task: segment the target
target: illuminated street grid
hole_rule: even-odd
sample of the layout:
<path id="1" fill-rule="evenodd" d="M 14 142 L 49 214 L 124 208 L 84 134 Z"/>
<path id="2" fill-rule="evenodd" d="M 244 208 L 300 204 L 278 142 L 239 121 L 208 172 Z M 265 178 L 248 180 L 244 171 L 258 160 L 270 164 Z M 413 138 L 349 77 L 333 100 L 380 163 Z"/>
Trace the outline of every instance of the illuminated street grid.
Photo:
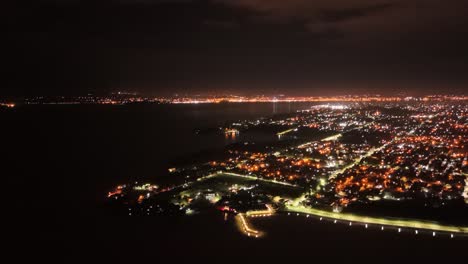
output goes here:
<path id="1" fill-rule="evenodd" d="M 307 203 L 311 205 L 325 205 L 333 207 L 345 207 L 351 203 L 381 200 L 411 200 L 424 199 L 431 205 L 443 205 L 447 202 L 467 198 L 466 178 L 467 166 L 467 105 L 435 104 L 407 105 L 398 108 L 391 104 L 384 107 L 373 107 L 358 105 L 322 105 L 283 119 L 268 119 L 236 123 L 232 124 L 241 131 L 255 126 L 278 125 L 296 127 L 280 133 L 294 134 L 307 129 L 330 132 L 331 136 L 285 149 L 267 152 L 231 151 L 232 157 L 227 160 L 211 162 L 211 166 L 215 169 L 249 175 L 281 182 L 288 182 L 296 185 L 310 187 Z"/>

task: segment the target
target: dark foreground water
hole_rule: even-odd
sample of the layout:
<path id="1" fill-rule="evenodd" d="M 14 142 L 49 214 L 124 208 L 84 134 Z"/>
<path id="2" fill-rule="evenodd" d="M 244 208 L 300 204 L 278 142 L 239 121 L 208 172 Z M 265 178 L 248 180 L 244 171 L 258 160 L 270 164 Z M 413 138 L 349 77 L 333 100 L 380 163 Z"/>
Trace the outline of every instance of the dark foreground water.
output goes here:
<path id="1" fill-rule="evenodd" d="M 314 262 L 320 259 L 349 261 L 372 260 L 398 262 L 403 259 L 433 260 L 440 258 L 447 260 L 463 258 L 467 240 L 440 238 L 427 235 L 398 234 L 376 230 L 352 229 L 345 225 L 338 225 L 282 216 L 254 221 L 255 226 L 268 233 L 264 239 L 251 239 L 239 234 L 232 222 L 225 222 L 221 214 L 210 213 L 189 217 L 174 218 L 166 217 L 117 217 L 108 215 L 103 208 L 106 192 L 115 185 L 133 180 L 158 180 L 166 176 L 166 169 L 175 162 L 220 149 L 232 142 L 220 134 L 195 134 L 194 130 L 219 126 L 228 121 L 253 118 L 308 108 L 311 104 L 221 104 L 217 105 L 144 105 L 122 106 L 25 106 L 0 112 L 3 136 L 1 147 L 5 156 L 2 160 L 3 189 L 8 195 L 4 202 L 7 206 L 5 228 L 14 230 L 11 244 L 29 248 L 46 257 L 60 256 L 61 260 L 91 258 L 109 262 L 117 260 L 133 262 L 143 259 L 156 263 L 162 259 L 177 261 L 183 259 L 224 260 L 272 259 L 285 258 L 290 260 L 302 258 L 304 262 Z M 274 140 L 269 134 L 247 139 Z"/>

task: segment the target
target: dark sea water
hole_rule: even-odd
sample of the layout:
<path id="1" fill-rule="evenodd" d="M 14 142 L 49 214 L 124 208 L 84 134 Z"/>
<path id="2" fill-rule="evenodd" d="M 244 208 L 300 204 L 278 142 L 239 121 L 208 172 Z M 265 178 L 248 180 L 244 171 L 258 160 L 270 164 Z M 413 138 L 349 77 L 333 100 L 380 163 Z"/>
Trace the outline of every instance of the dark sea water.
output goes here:
<path id="1" fill-rule="evenodd" d="M 252 239 L 241 235 L 230 220 L 224 221 L 222 215 L 216 212 L 187 217 L 134 217 L 110 216 L 102 209 L 107 191 L 117 184 L 135 180 L 156 181 L 167 176 L 166 170 L 178 160 L 186 160 L 205 153 L 220 150 L 234 141 L 225 139 L 223 134 L 209 133 L 195 134 L 194 130 L 219 127 L 227 122 L 262 117 L 309 108 L 312 104 L 217 104 L 213 105 L 170 105 L 86 106 L 74 105 L 20 106 L 14 109 L 0 111 L 0 117 L 3 133 L 1 146 L 4 154 L 2 170 L 9 199 L 3 201 L 13 205 L 11 221 L 6 226 L 14 226 L 19 234 L 11 239 L 23 247 L 27 245 L 36 248 L 47 245 L 51 251 L 40 250 L 39 254 L 49 257 L 54 251 L 60 251 L 70 258 L 88 259 L 92 256 L 107 263 L 115 260 L 136 261 L 144 260 L 156 263 L 161 259 L 178 260 L 198 258 L 223 261 L 230 258 L 251 259 L 300 259 L 305 262 L 339 259 L 353 263 L 359 260 L 377 259 L 398 262 L 403 258 L 416 258 L 421 260 L 456 259 L 464 257 L 467 240 L 458 238 L 451 239 L 426 235 L 399 234 L 370 229 L 366 230 L 316 221 L 299 217 L 278 216 L 270 219 L 255 220 L 254 225 L 268 234 L 264 239 Z M 267 141 L 276 139 L 270 135 L 241 136 L 238 141 L 247 140 Z"/>

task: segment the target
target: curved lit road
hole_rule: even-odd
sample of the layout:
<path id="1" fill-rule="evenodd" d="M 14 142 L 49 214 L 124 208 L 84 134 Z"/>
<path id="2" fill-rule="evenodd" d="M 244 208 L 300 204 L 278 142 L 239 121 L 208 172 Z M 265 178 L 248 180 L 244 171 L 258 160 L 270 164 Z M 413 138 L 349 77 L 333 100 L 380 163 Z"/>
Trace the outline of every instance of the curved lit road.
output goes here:
<path id="1" fill-rule="evenodd" d="M 337 213 L 325 211 L 303 206 L 299 205 L 295 206 L 293 205 L 289 205 L 286 207 L 286 211 L 313 215 L 328 218 L 353 222 L 357 222 L 365 224 L 372 224 L 386 226 L 390 226 L 406 228 L 418 229 L 422 229 L 434 231 L 438 231 L 456 233 L 468 234 L 468 226 L 456 226 L 444 225 L 433 222 L 416 220 L 408 219 L 391 219 L 374 217 L 362 216 L 352 214 L 342 213 Z"/>

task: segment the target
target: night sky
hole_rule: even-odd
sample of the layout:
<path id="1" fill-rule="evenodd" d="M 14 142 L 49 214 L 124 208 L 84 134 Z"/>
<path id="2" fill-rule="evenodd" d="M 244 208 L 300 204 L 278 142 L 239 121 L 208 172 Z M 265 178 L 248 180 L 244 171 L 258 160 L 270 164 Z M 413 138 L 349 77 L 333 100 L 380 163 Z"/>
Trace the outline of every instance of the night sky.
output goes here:
<path id="1" fill-rule="evenodd" d="M 0 96 L 60 95 L 77 95 L 90 93 L 105 93 L 118 90 L 136 91 L 148 95 L 170 95 L 176 93 L 212 93 L 318 95 L 365 93 L 394 94 L 399 91 L 414 94 L 439 92 L 468 93 L 468 0 L 211 0 L 100 0 L 90 1 L 68 0 L 39 0 L 34 4 L 18 1 L 13 4 L 2 4 L 1 19 L 6 26 L 2 62 L 5 67 Z"/>

